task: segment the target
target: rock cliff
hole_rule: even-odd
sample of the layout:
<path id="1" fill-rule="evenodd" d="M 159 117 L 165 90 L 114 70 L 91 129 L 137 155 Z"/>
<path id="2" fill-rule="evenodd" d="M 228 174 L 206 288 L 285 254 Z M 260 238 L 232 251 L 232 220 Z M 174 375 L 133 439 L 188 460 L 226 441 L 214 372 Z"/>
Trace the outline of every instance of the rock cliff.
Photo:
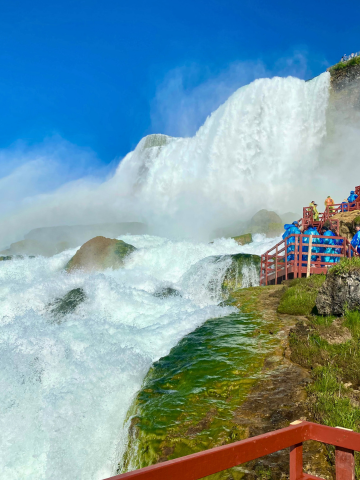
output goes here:
<path id="1" fill-rule="evenodd" d="M 360 309 L 360 272 L 351 272 L 340 274 L 335 274 L 330 272 L 320 290 L 316 300 L 316 305 L 318 312 L 322 315 L 342 315 L 348 310 Z"/>

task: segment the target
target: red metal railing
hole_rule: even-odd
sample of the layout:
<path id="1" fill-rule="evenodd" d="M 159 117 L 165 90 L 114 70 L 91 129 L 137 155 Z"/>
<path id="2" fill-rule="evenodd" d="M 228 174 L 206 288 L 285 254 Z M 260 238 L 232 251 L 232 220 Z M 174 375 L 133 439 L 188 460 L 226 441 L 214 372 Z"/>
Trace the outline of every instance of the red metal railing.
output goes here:
<path id="1" fill-rule="evenodd" d="M 331 224 L 331 228 L 339 234 L 339 223 L 338 219 L 332 219 L 330 218 L 339 213 L 352 211 L 356 210 L 360 210 L 360 186 L 355 187 L 355 193 L 359 197 L 353 202 L 347 202 L 339 204 L 335 204 L 331 206 L 327 206 L 324 212 L 319 214 L 319 219 L 315 221 L 313 217 L 313 207 L 303 207 L 303 217 L 301 220 L 302 226 L 306 229 L 308 225 L 313 224 L 316 228 L 320 227 L 324 224 L 326 220 L 329 220 Z"/>
<path id="2" fill-rule="evenodd" d="M 312 207 L 303 207 L 303 218 L 300 220 L 304 230 L 310 225 L 312 225 L 316 228 L 320 230 L 321 228 L 328 219 L 329 223 L 330 221 L 331 229 L 335 231 L 339 234 L 339 219 L 334 219 L 330 217 L 341 211 L 347 211 L 342 203 L 338 205 L 334 205 L 332 210 L 331 207 L 327 207 L 323 213 L 319 213 L 319 217 L 318 220 L 314 220 L 313 210 Z"/>
<path id="3" fill-rule="evenodd" d="M 298 278 L 304 275 L 321 274 L 325 274 L 328 268 L 332 266 L 343 257 L 358 256 L 357 252 L 352 246 L 349 240 L 344 237 L 338 236 L 328 237 L 330 236 L 312 235 L 311 257 L 317 257 L 308 259 L 310 235 L 296 234 L 284 239 L 261 256 L 260 275 L 260 285 L 276 284 L 289 278 Z M 324 242 L 334 239 L 339 245 L 329 245 Z M 290 238 L 295 240 L 290 242 Z"/>
<path id="4" fill-rule="evenodd" d="M 290 447 L 290 458 L 289 462 L 290 480 L 319 480 L 319 478 L 303 472 L 303 461 L 302 454 L 303 442 L 313 440 L 335 446 L 335 458 L 336 480 L 355 480 L 354 451 L 360 451 L 360 434 L 338 427 L 329 427 L 305 421 L 295 421 L 288 427 L 265 434 L 237 442 L 161 463 L 109 478 L 108 480 L 197 480 L 205 477 Z"/>

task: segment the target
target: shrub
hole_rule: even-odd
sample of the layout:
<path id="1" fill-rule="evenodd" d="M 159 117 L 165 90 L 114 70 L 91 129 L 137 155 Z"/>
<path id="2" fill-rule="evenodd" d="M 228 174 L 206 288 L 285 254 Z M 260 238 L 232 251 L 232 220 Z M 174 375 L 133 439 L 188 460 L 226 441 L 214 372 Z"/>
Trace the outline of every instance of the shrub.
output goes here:
<path id="1" fill-rule="evenodd" d="M 328 273 L 331 275 L 344 275 L 350 273 L 360 273 L 360 257 L 354 257 L 350 258 L 342 258 L 339 263 L 337 263 L 332 267 L 330 268 Z"/>
<path id="2" fill-rule="evenodd" d="M 330 72 L 335 71 L 341 70 L 354 65 L 360 64 L 360 57 L 356 57 L 346 62 L 340 62 L 332 67 L 330 68 Z"/>
<path id="3" fill-rule="evenodd" d="M 310 315 L 315 309 L 315 301 L 319 290 L 325 280 L 325 275 L 314 275 L 308 278 L 300 278 L 290 281 L 280 301 L 278 308 L 279 313 L 294 315 Z"/>

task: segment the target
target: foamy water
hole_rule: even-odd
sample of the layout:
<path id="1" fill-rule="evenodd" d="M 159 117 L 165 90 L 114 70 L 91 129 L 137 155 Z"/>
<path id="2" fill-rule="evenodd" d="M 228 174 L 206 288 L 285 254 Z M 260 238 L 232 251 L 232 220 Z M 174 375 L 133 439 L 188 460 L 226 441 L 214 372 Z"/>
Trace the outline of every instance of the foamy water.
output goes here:
<path id="1" fill-rule="evenodd" d="M 232 240 L 220 239 L 211 244 L 169 241 L 163 238 L 147 236 L 126 236 L 121 238 L 139 248 L 127 261 L 123 269 L 90 274 L 78 273 L 68 274 L 62 269 L 75 251 L 68 251 L 51 258 L 19 259 L 0 263 L 0 372 L 1 377 L 0 404 L 1 435 L 0 468 L 3 477 L 9 480 L 42 480 L 56 478 L 64 480 L 97 480 L 115 474 L 126 440 L 124 421 L 127 411 L 151 364 L 164 355 L 183 337 L 209 318 L 223 316 L 232 311 L 229 307 L 219 307 L 216 291 L 207 287 L 209 281 L 219 289 L 229 259 L 215 263 L 201 259 L 214 255 L 244 252 L 260 253 L 277 240 L 266 240 L 261 236 L 251 245 L 242 248 Z M 65 316 L 60 323 L 55 323 L 46 306 L 76 287 L 82 287 L 88 298 L 74 312 Z M 153 295 L 157 290 L 169 286 L 178 290 L 183 295 L 160 298 Z M 207 281 L 198 284 L 199 270 L 206 273 Z"/>

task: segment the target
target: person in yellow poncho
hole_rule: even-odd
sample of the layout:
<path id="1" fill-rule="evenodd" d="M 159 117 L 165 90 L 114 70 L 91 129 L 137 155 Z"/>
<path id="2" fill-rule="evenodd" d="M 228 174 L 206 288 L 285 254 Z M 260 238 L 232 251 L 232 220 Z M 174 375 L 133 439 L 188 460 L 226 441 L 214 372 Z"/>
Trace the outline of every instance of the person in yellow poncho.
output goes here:
<path id="1" fill-rule="evenodd" d="M 317 209 L 317 205 L 314 200 L 309 205 L 313 210 L 313 220 L 315 221 L 319 221 L 319 213 Z"/>
<path id="2" fill-rule="evenodd" d="M 330 213 L 332 213 L 334 209 L 334 201 L 329 195 L 325 200 L 324 205 L 326 206 L 324 207 L 329 207 L 329 209 Z"/>

